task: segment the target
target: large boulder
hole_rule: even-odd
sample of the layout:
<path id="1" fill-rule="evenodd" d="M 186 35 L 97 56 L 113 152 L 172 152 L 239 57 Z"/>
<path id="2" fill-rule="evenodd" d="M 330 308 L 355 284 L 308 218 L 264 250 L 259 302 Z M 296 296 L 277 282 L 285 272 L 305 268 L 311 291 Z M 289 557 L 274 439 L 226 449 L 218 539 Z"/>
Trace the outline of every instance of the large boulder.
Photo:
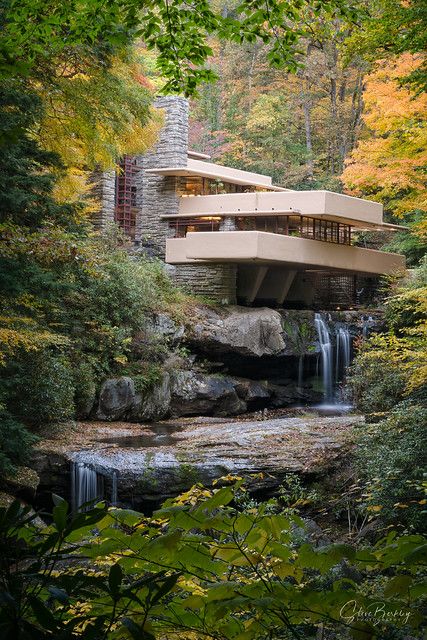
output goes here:
<path id="1" fill-rule="evenodd" d="M 197 310 L 197 316 L 188 338 L 188 342 L 198 350 L 207 353 L 225 354 L 230 353 L 246 356 L 258 357 L 275 355 L 283 351 L 286 346 L 283 333 L 281 316 L 276 310 L 265 308 L 247 308 L 235 306 L 229 306 L 217 311 L 210 308 L 202 308 Z"/>
<path id="2" fill-rule="evenodd" d="M 161 381 L 157 384 L 149 392 L 144 394 L 140 393 L 136 393 L 134 399 L 131 414 L 131 419 L 138 421 L 144 421 L 159 420 L 167 416 L 170 412 L 171 393 L 170 376 L 168 372 L 164 372 Z"/>
<path id="3" fill-rule="evenodd" d="M 200 373 L 190 370 L 183 370 L 170 373 L 164 372 L 161 380 L 151 390 L 143 392 L 137 390 L 133 379 L 129 377 L 112 378 L 105 381 L 101 388 L 96 418 L 100 420 L 116 421 L 120 420 L 137 422 L 156 421 L 171 415 L 178 416 L 205 415 L 223 416 L 236 415 L 245 411 L 252 401 L 270 396 L 265 383 L 241 379 L 237 380 L 227 376 Z"/>
<path id="4" fill-rule="evenodd" d="M 133 407 L 135 399 L 135 387 L 133 379 L 126 376 L 118 378 L 108 379 L 102 385 L 99 396 L 99 403 L 96 417 L 101 420 L 118 420 L 127 417 Z"/>
<path id="5" fill-rule="evenodd" d="M 172 416 L 211 415 L 220 416 L 235 415 L 246 411 L 246 403 L 237 395 L 233 379 L 226 376 L 208 375 L 191 371 L 183 371 L 175 373 L 172 387 L 171 410 Z"/>
<path id="6" fill-rule="evenodd" d="M 234 378 L 234 386 L 238 396 L 247 403 L 249 409 L 253 409 L 267 404 L 272 395 L 272 392 L 267 381 L 250 380 L 243 378 Z"/>

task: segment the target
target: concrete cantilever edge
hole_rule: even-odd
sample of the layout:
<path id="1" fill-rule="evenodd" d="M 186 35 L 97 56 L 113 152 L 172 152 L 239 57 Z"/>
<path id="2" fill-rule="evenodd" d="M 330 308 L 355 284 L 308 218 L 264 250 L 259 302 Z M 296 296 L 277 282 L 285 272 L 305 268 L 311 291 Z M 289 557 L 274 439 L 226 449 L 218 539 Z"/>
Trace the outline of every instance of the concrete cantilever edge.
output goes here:
<path id="1" fill-rule="evenodd" d="M 263 192 L 237 194 L 227 194 L 203 196 L 185 197 L 180 198 L 179 209 L 179 215 L 211 215 L 224 214 L 245 216 L 258 212 L 267 215 L 276 215 L 282 212 L 294 212 L 298 214 L 323 218 L 354 225 L 362 225 L 367 224 L 382 225 L 383 206 L 378 203 L 323 190 L 311 191 Z"/>
<path id="2" fill-rule="evenodd" d="M 395 273 L 405 269 L 405 256 L 368 249 L 258 231 L 230 231 L 228 232 L 202 232 L 188 233 L 185 238 L 168 239 L 166 246 L 166 262 L 171 264 L 212 263 L 251 263 L 287 266 L 301 270 L 308 269 L 321 269 L 374 275 Z"/>

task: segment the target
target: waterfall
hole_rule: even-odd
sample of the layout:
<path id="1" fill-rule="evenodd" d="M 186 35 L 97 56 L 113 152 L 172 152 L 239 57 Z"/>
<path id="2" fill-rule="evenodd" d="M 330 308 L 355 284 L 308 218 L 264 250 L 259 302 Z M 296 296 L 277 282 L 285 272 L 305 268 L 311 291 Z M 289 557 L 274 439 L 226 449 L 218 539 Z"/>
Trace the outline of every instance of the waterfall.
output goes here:
<path id="1" fill-rule="evenodd" d="M 315 313 L 315 324 L 317 331 L 321 349 L 322 369 L 322 373 L 323 391 L 325 400 L 331 400 L 333 396 L 333 384 L 332 380 L 333 372 L 333 360 L 332 345 L 328 326 L 319 313 Z"/>
<path id="2" fill-rule="evenodd" d="M 117 472 L 113 470 L 112 479 L 112 486 L 111 499 L 111 503 L 113 506 L 117 504 L 118 500 L 118 483 Z"/>
<path id="3" fill-rule="evenodd" d="M 72 507 L 75 512 L 81 510 L 81 506 L 86 503 L 102 499 L 104 491 L 104 479 L 102 475 L 98 474 L 92 466 L 81 462 L 72 462 L 71 475 L 71 481 Z"/>
<path id="4" fill-rule="evenodd" d="M 298 386 L 297 388 L 300 393 L 302 390 L 303 385 L 304 369 L 304 355 L 300 355 L 299 357 L 298 366 Z"/>
<path id="5" fill-rule="evenodd" d="M 351 337 L 348 328 L 344 327 L 340 327 L 336 332 L 336 351 L 335 374 L 335 382 L 337 383 L 345 376 L 346 368 L 350 365 L 351 357 Z"/>
<path id="6" fill-rule="evenodd" d="M 81 506 L 86 503 L 105 499 L 105 476 L 110 477 L 109 471 L 106 474 L 98 473 L 92 465 L 81 461 L 71 462 L 71 500 L 72 508 L 74 512 L 81 510 Z M 118 474 L 116 470 L 111 471 L 111 505 L 115 505 L 118 501 Z"/>

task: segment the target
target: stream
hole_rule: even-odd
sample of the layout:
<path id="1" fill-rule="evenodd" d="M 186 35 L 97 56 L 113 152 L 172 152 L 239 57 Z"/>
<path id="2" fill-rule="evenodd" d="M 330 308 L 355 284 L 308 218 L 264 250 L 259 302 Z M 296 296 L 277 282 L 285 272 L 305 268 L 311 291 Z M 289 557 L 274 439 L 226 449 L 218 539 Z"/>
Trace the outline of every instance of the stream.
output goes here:
<path id="1" fill-rule="evenodd" d="M 80 423 L 83 439 L 78 445 L 70 441 L 63 456 L 68 466 L 69 488 L 67 493 L 74 511 L 79 511 L 100 500 L 137 509 L 143 508 L 148 502 L 155 503 L 186 490 L 196 482 L 208 484 L 214 479 L 227 474 L 251 475 L 262 472 L 267 476 L 260 484 L 276 487 L 285 473 L 315 475 L 338 463 L 347 453 L 346 436 L 362 418 L 351 414 L 352 407 L 345 399 L 343 392 L 347 370 L 354 354 L 354 336 L 344 322 L 333 322 L 329 314 L 316 313 L 314 320 L 319 345 L 316 369 L 315 383 L 323 395 L 323 401 L 317 404 L 293 406 L 282 412 L 278 409 L 272 412 L 272 418 L 266 409 L 240 418 L 198 417 L 165 420 L 157 423 L 90 422 Z M 306 370 L 302 356 L 298 363 L 298 387 L 313 383 L 313 364 Z M 371 318 L 367 317 L 360 332 L 365 336 L 369 334 Z"/>

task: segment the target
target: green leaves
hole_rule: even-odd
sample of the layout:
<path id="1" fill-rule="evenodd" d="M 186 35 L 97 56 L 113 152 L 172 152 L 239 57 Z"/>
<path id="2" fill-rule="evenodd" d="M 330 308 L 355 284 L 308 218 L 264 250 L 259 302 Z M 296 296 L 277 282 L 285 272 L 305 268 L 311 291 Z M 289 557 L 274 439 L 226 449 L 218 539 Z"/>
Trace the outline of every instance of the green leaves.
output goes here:
<path id="1" fill-rule="evenodd" d="M 113 564 L 110 569 L 108 578 L 108 582 L 110 593 L 113 599 L 114 600 L 118 600 L 120 596 L 120 587 L 122 583 L 123 577 L 123 572 L 121 566 L 118 564 Z"/>
<path id="2" fill-rule="evenodd" d="M 301 532 L 301 521 L 266 509 L 264 505 L 252 505 L 248 511 L 241 511 L 235 507 L 235 491 L 242 491 L 238 483 L 215 491 L 198 487 L 166 505 L 150 519 L 128 510 L 97 508 L 67 521 L 67 505 L 61 498 L 55 497 L 53 525 L 44 531 L 34 531 L 25 511 L 15 504 L 8 510 L 0 511 L 0 536 L 6 562 L 0 565 L 0 583 L 5 586 L 0 598 L 0 629 L 5 619 L 9 629 L 27 625 L 41 638 L 70 633 L 89 639 L 127 634 L 134 638 L 150 640 L 176 633 L 178 620 L 179 630 L 232 640 L 257 640 L 266 633 L 279 638 L 286 628 L 309 637 L 314 626 L 326 622 L 341 637 L 347 637 L 343 622 L 355 637 L 364 632 L 376 633 L 377 622 L 359 619 L 355 613 L 376 610 L 378 617 L 388 614 L 396 628 L 411 624 L 415 630 L 421 621 L 419 616 L 407 617 L 408 607 L 415 608 L 426 590 L 421 570 L 425 549 L 423 536 L 397 536 L 391 532 L 375 546 L 357 552 L 351 545 L 337 544 L 316 548 L 309 543 L 299 544 L 292 533 L 296 524 Z M 362 576 L 360 584 L 340 575 L 344 563 L 354 566 Z M 26 563 L 16 563 L 16 557 L 25 557 Z M 374 593 L 379 579 L 382 592 Z M 10 566 L 19 567 L 12 575 Z M 17 601 L 26 604 L 20 610 Z"/>
<path id="3" fill-rule="evenodd" d="M 67 523 L 68 503 L 63 499 L 59 496 L 53 494 L 53 499 L 55 506 L 53 510 L 53 520 L 57 530 L 61 535 L 64 531 Z"/>
<path id="4" fill-rule="evenodd" d="M 259 39 L 272 44 L 268 56 L 270 64 L 293 70 L 297 68 L 296 45 L 304 32 L 302 26 L 304 13 L 309 7 L 324 17 L 341 16 L 349 17 L 349 6 L 340 0 L 325 0 L 314 5 L 306 0 L 291 0 L 287 2 L 272 0 L 262 3 L 245 0 L 233 11 L 233 17 L 224 15 L 205 0 L 148 0 L 142 4 L 137 0 L 115 0 L 107 5 L 101 0 L 94 0 L 79 3 L 78 11 L 72 4 L 50 0 L 47 4 L 38 0 L 12 0 L 3 12 L 6 26 L 0 44 L 0 75 L 31 74 L 45 60 L 60 55 L 71 48 L 103 46 L 118 49 L 122 48 L 133 39 L 141 38 L 149 49 L 155 49 L 157 53 L 157 67 L 166 81 L 164 91 L 193 96 L 201 82 L 212 82 L 217 75 L 205 66 L 212 51 L 208 41 L 209 36 L 215 33 L 221 38 L 243 43 L 252 43 Z"/>

